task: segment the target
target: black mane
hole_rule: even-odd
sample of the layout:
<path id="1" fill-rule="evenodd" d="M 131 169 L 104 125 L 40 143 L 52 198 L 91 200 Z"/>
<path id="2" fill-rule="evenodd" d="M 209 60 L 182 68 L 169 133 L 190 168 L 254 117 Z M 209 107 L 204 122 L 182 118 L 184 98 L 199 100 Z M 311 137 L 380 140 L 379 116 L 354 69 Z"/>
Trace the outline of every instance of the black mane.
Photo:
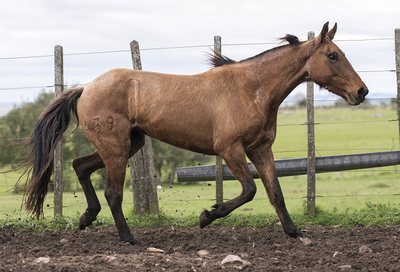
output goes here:
<path id="1" fill-rule="evenodd" d="M 236 61 L 229 58 L 212 50 L 214 54 L 210 53 L 206 53 L 208 54 L 208 62 L 213 68 L 231 64 L 237 63 Z M 298 37 L 290 34 L 287 34 L 285 37 L 278 39 L 282 41 L 279 43 L 282 43 L 286 41 L 290 44 L 289 45 L 295 45 L 300 44 Z M 288 46 L 288 45 L 284 45 L 282 46 L 276 47 L 269 50 L 263 52 L 255 56 L 241 61 L 241 62 L 252 59 L 256 58 L 269 52 L 283 47 Z"/>
<path id="2" fill-rule="evenodd" d="M 213 55 L 212 53 L 208 53 L 208 63 L 212 65 L 211 66 L 215 67 L 219 67 L 225 65 L 236 63 L 237 62 L 213 50 Z"/>
<path id="3" fill-rule="evenodd" d="M 292 34 L 287 34 L 286 36 L 279 39 L 280 41 L 281 39 L 281 43 L 285 42 L 285 41 L 289 42 L 290 46 L 291 45 L 299 44 L 300 42 L 297 36 L 291 35 Z"/>

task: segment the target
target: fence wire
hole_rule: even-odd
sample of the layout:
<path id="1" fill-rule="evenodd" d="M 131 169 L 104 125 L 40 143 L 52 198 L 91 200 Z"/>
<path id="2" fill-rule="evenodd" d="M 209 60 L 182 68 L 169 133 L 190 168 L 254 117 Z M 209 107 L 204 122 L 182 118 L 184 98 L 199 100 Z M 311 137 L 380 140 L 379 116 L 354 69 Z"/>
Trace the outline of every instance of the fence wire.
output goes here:
<path id="1" fill-rule="evenodd" d="M 215 44 L 206 44 L 202 45 L 196 45 L 176 46 L 156 47 L 139 49 L 142 51 L 147 51 L 170 50 L 184 49 L 199 48 L 204 48 L 213 47 Z M 85 55 L 100 54 L 123 53 L 131 52 L 131 50 L 122 49 L 120 50 L 97 51 L 89 52 L 65 53 L 64 52 L 64 56 L 74 56 Z M 359 42 L 382 41 L 392 41 L 395 39 L 391 37 L 387 37 L 385 38 L 373 38 L 359 39 L 355 39 L 335 40 L 335 42 Z M 273 42 L 265 42 L 243 43 L 227 43 L 221 45 L 224 46 L 247 46 L 270 45 L 277 45 L 277 41 Z M 0 57 L 0 61 L 3 60 L 32 59 L 30 58 L 41 58 L 54 57 L 54 54 L 47 54 L 45 55 L 23 56 L 4 57 Z"/>

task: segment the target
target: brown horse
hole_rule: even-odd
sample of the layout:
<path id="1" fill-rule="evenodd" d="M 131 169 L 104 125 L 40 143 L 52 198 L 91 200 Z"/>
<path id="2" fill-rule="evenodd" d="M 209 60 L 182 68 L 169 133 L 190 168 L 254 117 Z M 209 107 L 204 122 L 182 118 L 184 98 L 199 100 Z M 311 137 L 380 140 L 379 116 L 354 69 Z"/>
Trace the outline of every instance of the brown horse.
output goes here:
<path id="1" fill-rule="evenodd" d="M 277 177 L 271 148 L 276 136 L 277 115 L 279 106 L 295 87 L 306 81 L 312 81 L 345 99 L 351 105 L 358 105 L 364 101 L 368 90 L 343 53 L 332 41 L 337 28 L 336 24 L 330 32 L 326 23 L 318 37 L 310 41 L 300 42 L 294 35 L 287 35 L 283 40 L 289 43 L 240 62 L 236 62 L 220 55 L 215 55 L 211 60 L 215 67 L 207 72 L 195 75 L 172 75 L 126 69 L 115 69 L 104 74 L 84 86 L 66 91 L 46 108 L 39 118 L 31 135 L 25 145 L 31 148 L 28 162 L 24 164 L 31 173 L 31 181 L 27 183 L 25 202 L 26 209 L 38 217 L 43 213 L 43 204 L 53 167 L 53 150 L 70 123 L 70 115 L 75 115 L 80 122 L 88 138 L 96 148 L 95 153 L 74 159 L 73 165 L 88 202 L 88 206 L 79 223 L 80 230 L 92 224 L 101 208 L 90 179 L 91 174 L 96 170 L 105 167 L 107 175 L 105 194 L 122 241 L 134 244 L 139 242 L 133 238 L 127 225 L 121 207 L 127 160 L 144 145 L 145 134 L 180 148 L 210 155 L 220 155 L 241 184 L 243 190 L 239 196 L 231 200 L 213 205 L 212 211 L 204 210 L 200 216 L 200 228 L 205 227 L 216 219 L 227 215 L 240 206 L 252 200 L 256 192 L 256 186 L 247 164 L 246 156 L 251 160 L 261 177 L 271 203 L 275 208 L 285 232 L 292 237 L 304 237 L 303 233 L 293 223 L 286 209 L 281 189 Z"/>

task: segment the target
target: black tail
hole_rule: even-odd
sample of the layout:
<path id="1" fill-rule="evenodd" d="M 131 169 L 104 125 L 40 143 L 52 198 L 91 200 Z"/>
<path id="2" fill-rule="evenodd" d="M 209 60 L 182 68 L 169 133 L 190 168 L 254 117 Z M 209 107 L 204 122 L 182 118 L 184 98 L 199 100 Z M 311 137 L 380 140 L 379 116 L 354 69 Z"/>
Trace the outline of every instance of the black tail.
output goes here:
<path id="1" fill-rule="evenodd" d="M 63 93 L 50 104 L 46 107 L 39 117 L 29 138 L 22 144 L 23 148 L 30 148 L 28 155 L 24 158 L 28 161 L 17 169 L 26 168 L 25 174 L 29 175 L 25 187 L 25 193 L 23 203 L 28 212 L 39 218 L 43 211 L 43 205 L 47 192 L 50 179 L 53 172 L 54 158 L 54 150 L 57 144 L 62 138 L 70 123 L 71 115 L 74 115 L 79 125 L 77 113 L 77 105 L 78 99 L 81 95 L 84 89 L 83 87 L 78 87 L 69 90 Z"/>

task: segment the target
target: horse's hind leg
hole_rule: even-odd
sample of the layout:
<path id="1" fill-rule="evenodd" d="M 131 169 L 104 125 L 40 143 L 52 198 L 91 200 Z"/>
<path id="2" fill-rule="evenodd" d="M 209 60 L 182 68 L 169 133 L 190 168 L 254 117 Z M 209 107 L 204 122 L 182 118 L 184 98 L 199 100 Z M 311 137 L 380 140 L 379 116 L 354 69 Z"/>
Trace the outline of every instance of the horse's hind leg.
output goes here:
<path id="1" fill-rule="evenodd" d="M 112 126 L 106 123 L 99 123 L 101 129 L 101 133 L 93 135 L 91 131 L 87 131 L 87 134 L 92 143 L 94 144 L 103 160 L 106 168 L 106 179 L 105 196 L 111 211 L 120 236 L 121 241 L 137 244 L 138 242 L 132 235 L 127 224 L 122 210 L 123 190 L 126 173 L 126 168 L 129 157 L 138 151 L 144 145 L 144 135 L 131 131 L 131 124 L 127 119 L 114 117 Z"/>
<path id="2" fill-rule="evenodd" d="M 256 185 L 253 179 L 249 168 L 246 159 L 245 153 L 241 145 L 237 145 L 237 146 L 224 151 L 218 153 L 225 161 L 232 173 L 240 182 L 242 186 L 242 190 L 241 194 L 237 197 L 231 200 L 213 205 L 213 210 L 209 211 L 205 210 L 201 213 L 200 218 L 200 227 L 202 228 L 206 226 L 218 218 L 223 217 L 227 215 L 234 210 L 240 206 L 252 200 L 256 192 Z"/>
<path id="3" fill-rule="evenodd" d="M 257 149 L 247 153 L 248 156 L 256 168 L 258 173 L 260 176 L 268 195 L 269 199 L 271 203 L 274 207 L 277 213 L 285 233 L 292 237 L 303 237 L 304 233 L 302 232 L 294 225 L 286 208 L 284 199 L 280 185 L 277 176 L 273 155 L 270 144 L 265 146 L 257 148 Z"/>
<path id="4" fill-rule="evenodd" d="M 93 187 L 90 177 L 93 172 L 104 167 L 105 166 L 102 159 L 97 151 L 89 155 L 80 157 L 74 159 L 72 164 L 75 171 L 78 177 L 80 183 L 85 195 L 88 205 L 88 206 L 85 212 L 81 217 L 79 223 L 79 229 L 83 230 L 86 226 L 90 226 L 97 216 L 101 209 L 100 203 Z"/>

